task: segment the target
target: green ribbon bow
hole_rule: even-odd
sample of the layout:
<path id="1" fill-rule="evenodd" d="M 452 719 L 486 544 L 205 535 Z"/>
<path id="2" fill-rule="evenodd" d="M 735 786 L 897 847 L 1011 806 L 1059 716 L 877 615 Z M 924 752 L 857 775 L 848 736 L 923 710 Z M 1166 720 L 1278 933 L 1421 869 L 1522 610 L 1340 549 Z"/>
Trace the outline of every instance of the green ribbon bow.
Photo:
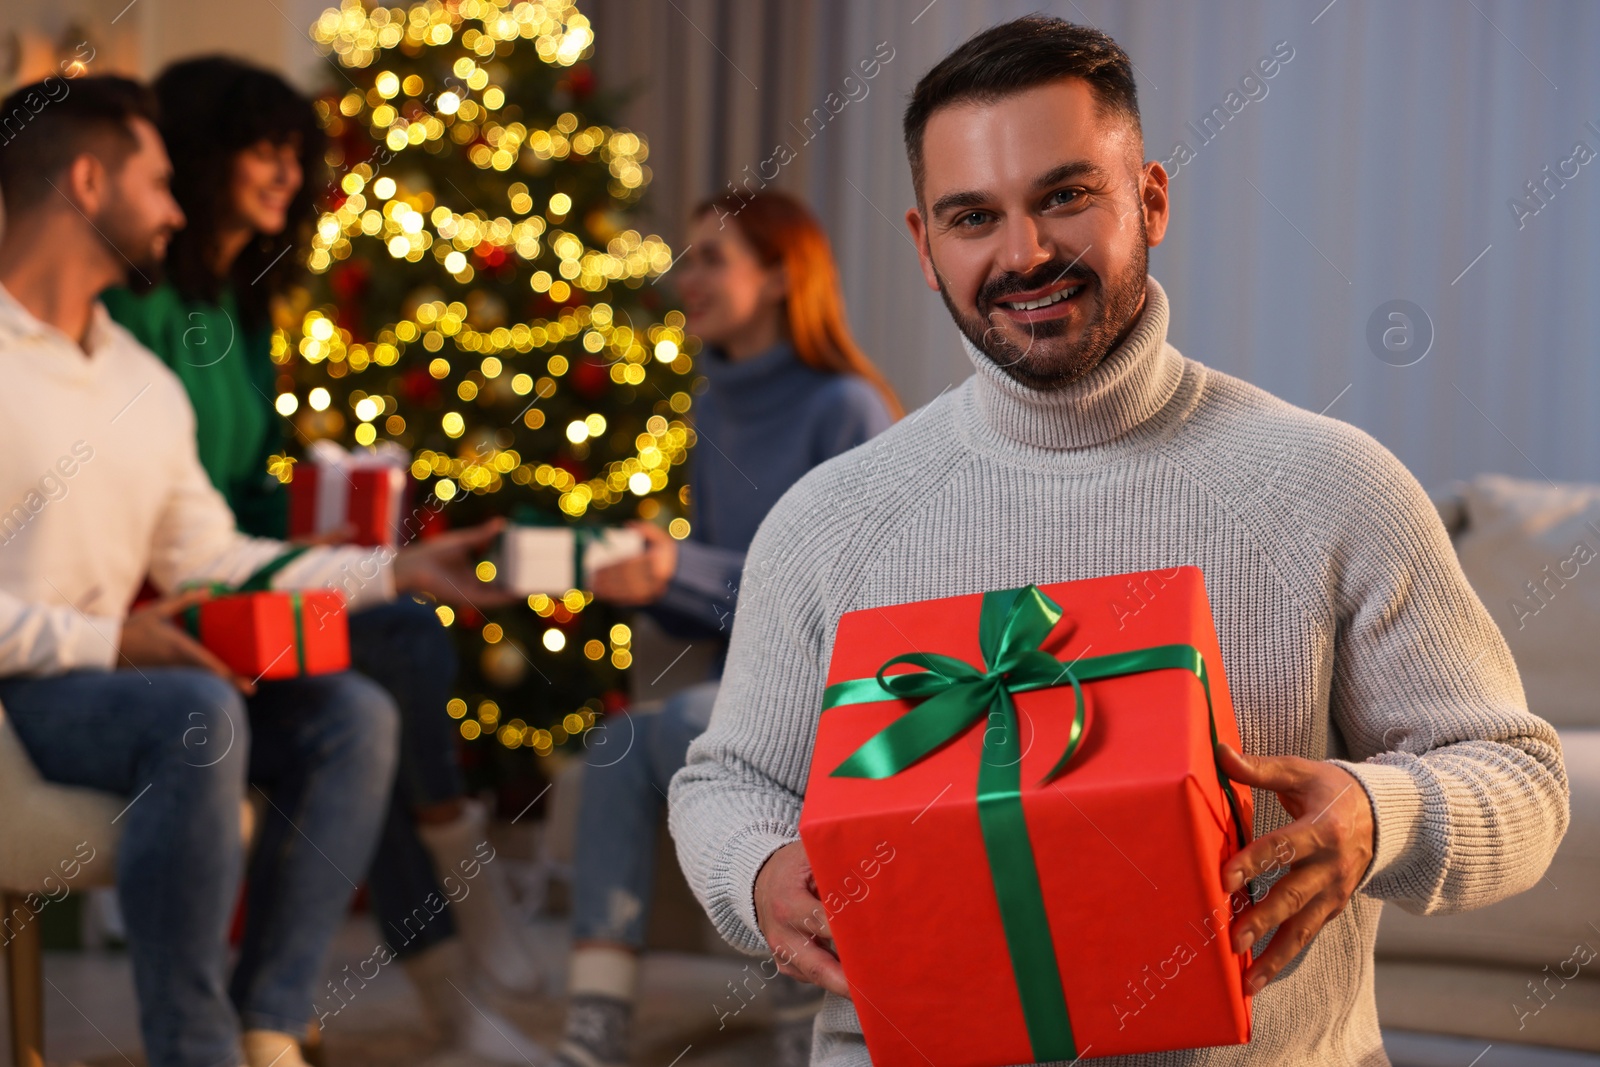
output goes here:
<path id="1" fill-rule="evenodd" d="M 590 544 L 599 542 L 603 535 L 600 528 L 589 526 L 573 526 L 574 542 L 574 561 L 573 565 L 574 589 L 587 589 L 588 576 L 585 569 L 585 552 Z"/>
<path id="2" fill-rule="evenodd" d="M 219 582 L 197 583 L 189 588 L 206 588 L 215 596 L 270 591 L 272 579 L 290 563 L 308 550 L 309 546 L 302 545 L 290 548 L 255 571 L 235 588 Z M 304 632 L 303 607 L 299 590 L 288 591 L 294 628 L 294 643 L 299 674 L 306 672 L 306 654 Z M 200 636 L 200 605 L 196 604 L 185 609 L 183 615 L 185 629 L 198 640 Z"/>
<path id="3" fill-rule="evenodd" d="M 1021 800 L 1021 750 L 1013 694 L 1068 684 L 1074 689 L 1075 710 L 1065 751 L 1038 785 L 1054 780 L 1079 750 L 1086 730 L 1082 682 L 1162 669 L 1183 669 L 1196 675 L 1206 696 L 1213 748 L 1218 740 L 1205 659 L 1194 645 L 1174 644 L 1064 662 L 1039 649 L 1062 615 L 1062 609 L 1033 585 L 983 594 L 978 640 L 985 668 L 981 670 L 960 659 L 936 653 L 909 652 L 886 659 L 874 677 L 845 680 L 826 687 L 823 708 L 896 699 L 920 700 L 914 708 L 866 741 L 831 772 L 831 776 L 884 779 L 908 769 L 987 716 L 977 790 L 979 818 L 1021 1004 L 1035 1060 L 1072 1060 L 1078 1057 Z M 1214 756 L 1215 769 L 1230 807 L 1240 849 L 1247 841 L 1237 797 Z M 906 663 L 926 670 L 887 675 L 888 668 Z"/>

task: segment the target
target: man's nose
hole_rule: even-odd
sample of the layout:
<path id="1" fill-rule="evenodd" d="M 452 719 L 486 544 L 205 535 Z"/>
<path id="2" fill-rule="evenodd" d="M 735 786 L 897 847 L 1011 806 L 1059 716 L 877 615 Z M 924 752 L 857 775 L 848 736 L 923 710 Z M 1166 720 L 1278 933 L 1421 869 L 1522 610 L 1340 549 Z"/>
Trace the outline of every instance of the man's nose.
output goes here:
<path id="1" fill-rule="evenodd" d="M 1051 259 L 1052 253 L 1040 243 L 1038 226 L 1031 217 L 1023 216 L 1010 219 L 1005 222 L 1002 234 L 1003 245 L 1000 257 L 1000 266 L 1010 273 L 1025 274 Z"/>

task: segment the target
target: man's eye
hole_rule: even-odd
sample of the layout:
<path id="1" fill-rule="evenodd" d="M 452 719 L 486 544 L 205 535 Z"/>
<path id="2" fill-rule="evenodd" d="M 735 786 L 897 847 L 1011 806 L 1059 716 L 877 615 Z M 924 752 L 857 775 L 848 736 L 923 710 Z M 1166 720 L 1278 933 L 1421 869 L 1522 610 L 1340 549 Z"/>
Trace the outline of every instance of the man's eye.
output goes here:
<path id="1" fill-rule="evenodd" d="M 1050 206 L 1060 206 L 1074 202 L 1082 197 L 1082 191 L 1077 189 L 1062 189 L 1051 193 L 1047 201 Z"/>
<path id="2" fill-rule="evenodd" d="M 969 227 L 974 227 L 981 224 L 987 217 L 984 213 L 976 211 L 971 211 L 960 216 L 954 221 L 957 226 Z"/>

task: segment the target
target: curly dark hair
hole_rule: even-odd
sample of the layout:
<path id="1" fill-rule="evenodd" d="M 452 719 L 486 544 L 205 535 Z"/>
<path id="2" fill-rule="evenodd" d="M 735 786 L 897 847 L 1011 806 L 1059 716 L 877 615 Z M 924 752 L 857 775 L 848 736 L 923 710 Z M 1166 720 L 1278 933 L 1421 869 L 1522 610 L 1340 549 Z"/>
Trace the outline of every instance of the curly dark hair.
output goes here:
<path id="1" fill-rule="evenodd" d="M 227 56 L 210 56 L 177 62 L 162 72 L 153 86 L 160 105 L 160 129 L 174 168 L 172 192 L 189 220 L 170 242 L 165 265 L 167 276 L 185 299 L 215 301 L 230 282 L 245 326 L 258 329 L 268 323 L 271 297 L 282 293 L 303 268 L 301 251 L 309 240 L 319 194 L 326 180 L 325 140 L 312 103 L 277 75 Z M 288 207 L 287 224 L 280 234 L 258 234 L 235 259 L 226 278 L 214 270 L 219 226 L 228 214 L 232 169 L 238 153 L 264 140 L 280 145 L 297 141 L 304 181 Z"/>

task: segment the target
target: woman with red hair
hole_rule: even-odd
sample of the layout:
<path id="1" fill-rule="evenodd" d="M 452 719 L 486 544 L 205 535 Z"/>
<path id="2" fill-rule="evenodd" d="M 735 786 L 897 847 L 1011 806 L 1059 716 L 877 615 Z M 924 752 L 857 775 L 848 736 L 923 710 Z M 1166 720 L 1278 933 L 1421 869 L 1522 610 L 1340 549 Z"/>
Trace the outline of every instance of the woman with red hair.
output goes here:
<path id="1" fill-rule="evenodd" d="M 697 445 L 691 455 L 691 533 L 678 542 L 650 523 L 636 524 L 648 544 L 644 554 L 597 571 L 590 580 L 596 598 L 643 608 L 676 636 L 719 638 L 725 653 L 749 544 L 770 507 L 811 468 L 865 441 L 904 413 L 890 386 L 854 342 L 846 324 L 837 271 L 826 235 L 809 209 L 789 195 L 765 190 L 751 197 L 722 196 L 699 205 L 675 274 L 689 331 L 704 343 L 697 365 L 708 385 L 693 407 Z M 626 1063 L 640 949 L 649 912 L 657 832 L 671 777 L 685 762 L 688 745 L 708 724 L 718 685 L 714 677 L 675 694 L 659 713 L 630 716 L 631 738 L 613 738 L 621 757 L 593 755 L 585 769 L 575 857 L 573 937 L 566 1036 L 557 1054 L 564 1067 L 619 1067 Z M 809 1061 L 811 1022 L 820 994 L 774 971 L 754 983 L 770 989 L 777 1022 L 775 1063 L 801 1065 Z M 744 1002 L 729 1000 L 727 1015 L 740 1010 Z"/>

